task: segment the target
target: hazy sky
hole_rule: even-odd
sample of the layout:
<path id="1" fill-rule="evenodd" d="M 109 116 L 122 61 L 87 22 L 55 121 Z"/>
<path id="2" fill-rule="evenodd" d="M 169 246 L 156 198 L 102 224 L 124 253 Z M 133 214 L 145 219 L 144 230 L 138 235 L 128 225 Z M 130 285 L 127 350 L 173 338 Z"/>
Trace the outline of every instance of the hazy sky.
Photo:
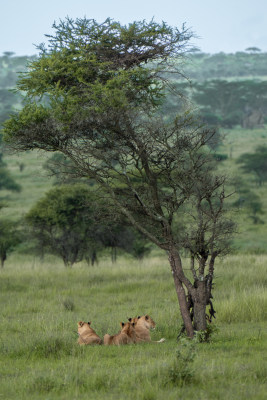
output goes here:
<path id="1" fill-rule="evenodd" d="M 45 34 L 53 33 L 52 24 L 68 16 L 74 19 L 83 17 L 92 18 L 101 23 L 108 17 L 126 24 L 135 20 L 150 20 L 154 17 L 155 22 L 164 21 L 173 26 L 181 27 L 184 22 L 192 29 L 199 38 L 194 40 L 192 44 L 198 46 L 203 52 L 214 53 L 222 51 L 228 53 L 244 50 L 248 47 L 258 47 L 263 51 L 267 51 L 267 0 L 135 0 L 131 1 L 123 0 L 30 0 L 0 0 L 0 55 L 5 51 L 12 51 L 19 55 L 31 55 L 37 53 L 34 44 L 39 44 L 46 41 Z"/>

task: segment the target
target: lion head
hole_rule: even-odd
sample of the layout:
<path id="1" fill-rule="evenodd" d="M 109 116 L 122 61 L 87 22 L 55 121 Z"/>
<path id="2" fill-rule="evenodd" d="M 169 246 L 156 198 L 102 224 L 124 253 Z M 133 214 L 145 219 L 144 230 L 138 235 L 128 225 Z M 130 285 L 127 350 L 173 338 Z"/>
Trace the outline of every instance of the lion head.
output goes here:
<path id="1" fill-rule="evenodd" d="M 78 324 L 78 333 L 81 334 L 87 331 L 91 331 L 93 329 L 90 326 L 91 322 L 87 322 L 87 323 L 83 321 L 79 321 Z"/>
<path id="2" fill-rule="evenodd" d="M 156 324 L 152 318 L 147 314 L 143 316 L 139 316 L 134 318 L 129 318 L 128 321 L 131 322 L 135 323 L 135 326 L 142 326 L 147 329 L 154 329 L 156 325 Z"/>

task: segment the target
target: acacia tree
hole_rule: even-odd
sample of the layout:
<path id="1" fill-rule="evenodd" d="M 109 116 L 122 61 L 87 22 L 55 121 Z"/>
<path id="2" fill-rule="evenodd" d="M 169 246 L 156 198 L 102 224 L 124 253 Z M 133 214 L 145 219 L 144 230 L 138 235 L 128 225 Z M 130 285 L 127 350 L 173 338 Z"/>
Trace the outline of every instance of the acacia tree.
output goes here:
<path id="1" fill-rule="evenodd" d="M 254 173 L 256 176 L 259 186 L 262 186 L 263 183 L 266 182 L 267 178 L 267 146 L 263 145 L 265 146 L 259 146 L 256 148 L 254 153 L 244 153 L 237 159 L 237 163 L 242 165 L 241 166 L 242 170 L 246 173 Z"/>
<path id="2" fill-rule="evenodd" d="M 210 305 L 210 316 L 215 316 L 211 301 L 215 258 L 226 251 L 232 228 L 232 223 L 225 218 L 223 205 L 226 197 L 224 186 L 225 178 L 214 174 L 214 161 L 210 160 L 206 145 L 214 133 L 200 126 L 189 112 L 170 121 L 159 117 L 159 109 L 169 88 L 168 76 L 175 71 L 179 58 L 184 56 L 191 33 L 184 29 L 180 31 L 164 24 L 136 22 L 124 27 L 108 19 L 101 25 L 92 20 L 80 19 L 75 21 L 68 19 L 54 26 L 56 35 L 50 37 L 48 50 L 41 46 L 39 58 L 31 63 L 28 71 L 20 78 L 18 89 L 25 91 L 28 97 L 28 104 L 5 124 L 5 139 L 11 147 L 19 151 L 34 149 L 63 153 L 72 163 L 78 177 L 93 179 L 104 191 L 113 205 L 111 213 L 121 213 L 149 240 L 168 253 L 169 260 L 184 326 L 189 337 L 193 337 L 195 330 L 206 330 L 206 307 Z M 191 257 L 191 277 L 186 274 L 181 257 L 182 249 L 187 249 Z M 44 96 L 46 100 L 45 105 L 40 102 Z"/>
<path id="3" fill-rule="evenodd" d="M 32 233 L 37 242 L 37 248 L 42 255 L 45 250 L 56 255 L 61 257 L 66 267 L 71 266 L 75 263 L 81 261 L 89 250 L 94 250 L 97 244 L 93 237 L 98 211 L 96 205 L 96 195 L 85 185 L 64 185 L 52 189 L 32 207 L 25 217 L 27 224 L 31 227 Z"/>
<path id="4" fill-rule="evenodd" d="M 55 187 L 46 193 L 45 196 L 38 201 L 25 216 L 25 221 L 29 225 L 31 233 L 37 244 L 36 249 L 43 257 L 45 250 L 60 257 L 61 257 L 66 267 L 71 267 L 73 264 L 85 259 L 93 264 L 96 260 L 97 256 L 97 252 L 105 247 L 111 247 L 115 251 L 118 247 L 130 252 L 136 240 L 136 234 L 130 230 L 129 225 L 120 219 L 116 221 L 109 216 L 106 197 L 99 191 L 94 191 L 92 187 L 84 184 L 69 184 Z M 114 255 L 112 252 L 112 258 L 115 262 Z M 0 237 L 0 248 L 1 246 L 1 235 Z"/>

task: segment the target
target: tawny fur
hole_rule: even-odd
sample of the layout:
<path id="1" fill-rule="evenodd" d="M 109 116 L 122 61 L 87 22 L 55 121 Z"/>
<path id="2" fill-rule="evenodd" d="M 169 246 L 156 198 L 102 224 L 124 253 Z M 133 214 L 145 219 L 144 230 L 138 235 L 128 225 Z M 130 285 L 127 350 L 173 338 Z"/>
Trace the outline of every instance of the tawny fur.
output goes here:
<path id="1" fill-rule="evenodd" d="M 121 326 L 121 330 L 118 334 L 114 335 L 110 336 L 112 335 L 106 334 L 104 337 L 104 345 L 123 345 L 127 344 L 136 343 L 136 335 L 133 322 L 127 322 L 125 325 L 122 321 L 120 324 Z"/>
<path id="2" fill-rule="evenodd" d="M 102 344 L 103 342 L 102 340 L 90 326 L 91 322 L 86 323 L 86 322 L 81 321 L 79 322 L 78 323 L 78 332 L 79 336 L 78 340 L 78 344 L 83 345 L 89 345 L 98 344 Z"/>
<path id="3" fill-rule="evenodd" d="M 154 329 L 156 325 L 153 319 L 148 315 L 144 315 L 144 316 L 132 318 L 129 318 L 129 322 L 134 322 L 135 324 L 136 341 L 137 343 L 144 342 L 148 342 L 161 343 L 165 341 L 164 337 L 158 341 L 151 341 L 150 333 L 150 329 Z"/>

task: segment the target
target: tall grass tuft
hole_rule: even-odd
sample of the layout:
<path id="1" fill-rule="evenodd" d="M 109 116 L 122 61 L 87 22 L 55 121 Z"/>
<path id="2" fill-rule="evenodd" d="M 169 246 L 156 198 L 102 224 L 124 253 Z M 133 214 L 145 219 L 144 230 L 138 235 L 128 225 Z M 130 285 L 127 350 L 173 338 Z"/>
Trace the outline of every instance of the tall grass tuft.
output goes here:
<path id="1" fill-rule="evenodd" d="M 74 311 L 75 307 L 73 299 L 69 298 L 66 298 L 63 302 L 64 308 L 68 311 Z"/>
<path id="2" fill-rule="evenodd" d="M 29 350 L 29 357 L 35 357 L 40 359 L 45 358 L 56 358 L 58 359 L 64 356 L 68 356 L 72 354 L 72 347 L 68 341 L 64 340 L 64 338 L 56 337 L 51 336 L 51 337 L 42 338 L 36 342 L 34 342 Z"/>

